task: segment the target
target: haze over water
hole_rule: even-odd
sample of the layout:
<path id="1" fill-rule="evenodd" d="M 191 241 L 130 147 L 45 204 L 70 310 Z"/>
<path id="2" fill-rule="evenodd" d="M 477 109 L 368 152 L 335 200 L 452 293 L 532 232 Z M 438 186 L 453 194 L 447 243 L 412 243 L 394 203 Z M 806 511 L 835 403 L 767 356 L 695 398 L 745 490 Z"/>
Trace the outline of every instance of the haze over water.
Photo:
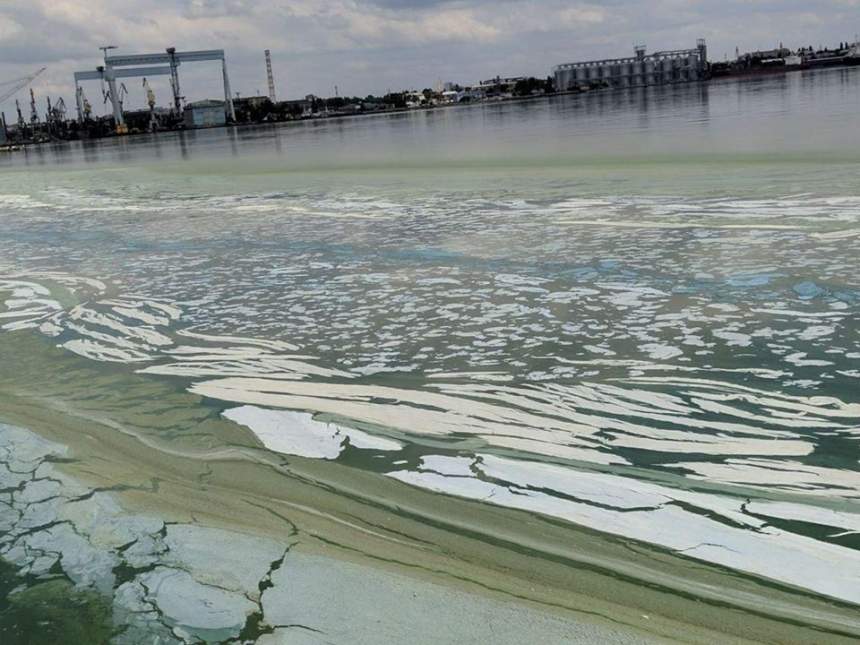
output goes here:
<path id="1" fill-rule="evenodd" d="M 455 500 L 476 500 L 482 508 L 513 509 L 571 531 L 585 529 L 699 566 L 708 562 L 746 586 L 743 605 L 776 591 L 755 610 L 787 619 L 788 631 L 814 624 L 835 638 L 860 633 L 849 606 L 860 603 L 860 452 L 858 448 L 860 168 L 857 121 L 860 69 L 848 68 L 620 92 L 604 92 L 275 126 L 211 130 L 34 148 L 0 159 L 0 347 L 20 360 L 0 364 L 3 395 L 57 401 L 56 409 L 119 429 L 147 454 L 250 464 L 237 490 L 269 477 L 267 462 L 347 494 L 337 518 L 361 516 L 349 503 L 379 488 L 382 501 L 419 490 L 439 494 L 433 509 L 409 508 L 455 537 L 466 535 Z M 604 563 L 608 570 L 719 602 L 742 602 L 678 568 L 666 575 Z M 134 452 L 104 449 L 111 466 L 87 465 L 114 485 L 138 485 Z M 478 519 L 469 530 L 538 550 L 540 530 L 520 539 Z M 30 427 L 21 411 L 8 418 L 0 404 L 0 421 Z M 791 609 L 793 600 L 823 603 L 814 610 Z M 76 448 L 73 432 L 49 437 Z M 0 543 L 0 556 L 11 560 L 12 539 Z M 145 504 L 157 516 L 158 494 Z M 85 369 L 92 381 L 68 377 Z"/>

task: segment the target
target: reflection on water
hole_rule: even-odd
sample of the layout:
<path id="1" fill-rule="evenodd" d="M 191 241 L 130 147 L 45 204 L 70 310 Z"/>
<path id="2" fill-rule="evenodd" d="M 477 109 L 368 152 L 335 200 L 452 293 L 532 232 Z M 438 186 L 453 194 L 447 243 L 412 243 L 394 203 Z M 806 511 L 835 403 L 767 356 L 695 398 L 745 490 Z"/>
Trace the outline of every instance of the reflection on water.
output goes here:
<path id="1" fill-rule="evenodd" d="M 0 161 L 5 166 L 29 165 L 46 156 L 65 163 L 122 163 L 147 164 L 155 160 L 188 159 L 209 163 L 240 154 L 251 145 L 260 161 L 274 153 L 279 169 L 392 166 L 404 161 L 409 166 L 454 162 L 494 163 L 532 160 L 551 165 L 609 158 L 646 157 L 654 160 L 679 158 L 720 159 L 723 155 L 760 156 L 828 152 L 842 158 L 850 149 L 841 135 L 844 124 L 851 118 L 854 69 L 833 69 L 763 77 L 547 97 L 533 101 L 494 102 L 426 111 L 311 120 L 290 124 L 256 125 L 149 136 L 143 135 L 71 144 L 62 150 L 56 147 L 32 147 L 24 155 L 12 155 Z M 280 155 L 279 138 L 289 138 L 289 155 Z"/>

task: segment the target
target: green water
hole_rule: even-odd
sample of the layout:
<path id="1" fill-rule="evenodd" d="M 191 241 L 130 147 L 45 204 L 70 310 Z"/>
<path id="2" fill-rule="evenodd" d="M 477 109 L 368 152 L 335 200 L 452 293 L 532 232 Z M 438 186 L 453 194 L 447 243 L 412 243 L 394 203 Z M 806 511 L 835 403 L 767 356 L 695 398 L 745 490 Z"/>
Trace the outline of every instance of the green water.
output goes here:
<path id="1" fill-rule="evenodd" d="M 0 159 L 0 350 L 1 422 L 23 425 L 71 448 L 70 470 L 158 517 L 269 534 L 283 513 L 317 550 L 332 544 L 367 563 L 385 559 L 361 530 L 341 528 L 368 514 L 367 532 L 409 536 L 397 563 L 492 589 L 518 587 L 522 573 L 503 574 L 506 548 L 550 581 L 548 534 L 580 544 L 626 585 L 622 605 L 659 611 L 654 584 L 672 591 L 671 620 L 719 630 L 722 603 L 751 609 L 745 620 L 776 620 L 775 642 L 804 642 L 807 624 L 838 636 L 857 633 L 847 608 L 857 603 L 858 449 L 857 240 L 860 235 L 856 118 L 858 69 L 832 69 L 761 78 L 477 105 L 368 117 L 129 138 L 34 148 Z M 53 571 L 41 591 L 88 594 L 87 584 L 69 587 L 70 572 Z M 684 566 L 701 567 L 719 580 L 706 590 L 681 576 Z M 628 542 L 649 554 L 630 567 L 613 549 Z M 600 584 L 555 581 L 564 594 L 588 594 Z M 0 548 L 3 558 L 21 538 L 13 524 Z M 469 546 L 478 536 L 494 546 L 485 560 Z M 700 617 L 678 598 L 711 602 Z M 29 597 L 6 593 L 6 614 Z M 461 504 L 480 509 L 473 523 Z M 452 561 L 474 568 L 459 576 Z M 563 572 L 576 557 L 564 550 Z"/>

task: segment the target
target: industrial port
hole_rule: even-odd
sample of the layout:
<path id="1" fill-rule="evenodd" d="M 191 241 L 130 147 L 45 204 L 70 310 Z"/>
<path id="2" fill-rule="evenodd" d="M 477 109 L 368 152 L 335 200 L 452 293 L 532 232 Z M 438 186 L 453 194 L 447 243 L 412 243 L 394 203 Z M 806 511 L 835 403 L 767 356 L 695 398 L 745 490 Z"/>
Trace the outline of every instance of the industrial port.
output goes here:
<path id="1" fill-rule="evenodd" d="M 607 88 L 625 88 L 703 80 L 708 78 L 707 46 L 704 40 L 700 38 L 695 49 L 658 52 L 648 55 L 645 46 L 634 47 L 634 57 L 571 63 L 557 66 L 553 69 L 554 86 L 560 90 L 581 90 Z"/>
<path id="2" fill-rule="evenodd" d="M 440 107 L 457 103 L 518 98 L 533 98 L 551 94 L 637 88 L 680 83 L 703 82 L 741 76 L 785 73 L 818 67 L 860 64 L 860 43 L 839 43 L 838 47 L 814 49 L 810 46 L 793 51 L 784 47 L 745 53 L 735 52 L 735 60 L 709 62 L 706 41 L 700 38 L 694 48 L 647 53 L 644 45 L 634 47 L 633 56 L 559 64 L 545 80 L 532 77 L 494 78 L 466 86 L 438 81 L 436 89 L 390 93 L 382 97 L 351 98 L 337 96 L 325 99 L 309 95 L 300 100 L 277 101 L 270 51 L 264 50 L 269 96 L 240 98 L 232 94 L 225 50 L 181 51 L 171 47 L 162 52 L 146 54 L 108 55 L 117 46 L 102 46 L 103 64 L 74 73 L 75 98 L 73 116 L 63 98 L 46 97 L 47 109 L 40 115 L 34 90 L 30 86 L 28 118 L 16 97 L 14 119 L 8 122 L 5 111 L 0 112 L 0 149 L 13 150 L 23 145 L 61 140 L 82 140 L 132 134 L 333 116 L 347 116 L 375 112 Z M 223 98 L 186 102 L 180 88 L 179 65 L 208 61 L 220 61 Z M 44 67 L 26 76 L 0 84 L 0 105 L 30 85 L 45 71 Z M 123 109 L 128 90 L 124 81 L 136 78 L 145 93 L 148 109 L 131 111 Z M 147 78 L 168 76 L 171 92 L 169 106 L 160 108 Z M 103 104 L 110 105 L 110 114 L 96 116 L 82 83 L 98 81 Z"/>

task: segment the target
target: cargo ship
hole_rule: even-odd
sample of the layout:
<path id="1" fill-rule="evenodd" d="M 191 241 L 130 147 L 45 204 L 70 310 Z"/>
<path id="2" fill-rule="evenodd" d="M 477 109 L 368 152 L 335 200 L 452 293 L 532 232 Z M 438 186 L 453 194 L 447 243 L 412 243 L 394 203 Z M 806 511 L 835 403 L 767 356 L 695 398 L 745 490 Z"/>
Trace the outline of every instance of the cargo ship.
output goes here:
<path id="1" fill-rule="evenodd" d="M 783 47 L 773 50 L 753 52 L 742 55 L 736 53 L 737 59 L 730 61 L 711 63 L 709 70 L 711 78 L 769 75 L 822 67 L 860 64 L 860 43 L 844 43 L 837 49 L 821 49 L 803 48 L 794 53 Z"/>

